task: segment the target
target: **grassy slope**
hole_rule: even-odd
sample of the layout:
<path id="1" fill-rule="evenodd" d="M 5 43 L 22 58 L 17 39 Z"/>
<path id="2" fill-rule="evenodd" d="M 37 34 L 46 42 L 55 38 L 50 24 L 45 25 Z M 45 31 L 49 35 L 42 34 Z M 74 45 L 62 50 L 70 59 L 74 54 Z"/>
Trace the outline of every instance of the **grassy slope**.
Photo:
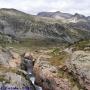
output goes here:
<path id="1" fill-rule="evenodd" d="M 1 9 L 0 12 L 0 19 L 7 21 L 11 26 L 12 28 L 13 26 L 12 30 L 13 30 L 17 33 L 21 32 L 22 31 L 23 33 L 27 33 L 29 31 L 36 33 L 40 33 L 41 34 L 43 33 L 47 35 L 52 36 L 59 38 L 61 37 L 63 40 L 64 41 L 66 36 L 64 35 L 66 35 L 73 39 L 73 41 L 75 40 L 76 42 L 75 38 L 76 39 L 80 40 L 79 39 L 84 37 L 84 38 L 88 36 L 86 35 L 90 36 L 88 33 L 90 33 L 85 31 L 79 30 L 77 28 L 75 29 L 68 27 L 67 24 L 64 23 L 60 20 L 55 19 L 51 18 L 40 17 L 27 14 L 24 13 L 16 10 L 14 9 Z M 47 44 L 50 42 L 52 44 L 50 45 L 55 44 L 57 43 L 53 41 L 54 42 L 50 41 L 52 42 L 45 40 L 47 41 L 42 41 L 41 46 L 42 45 L 44 44 L 42 43 Z M 24 41 L 26 44 L 25 40 L 27 41 L 27 44 L 33 43 L 36 40 L 26 40 L 26 38 Z M 38 44 L 40 45 L 38 42 L 40 41 L 38 39 L 36 42 L 38 43 L 36 44 L 35 42 L 35 44 L 37 45 Z M 58 30 L 58 34 L 57 32 Z"/>

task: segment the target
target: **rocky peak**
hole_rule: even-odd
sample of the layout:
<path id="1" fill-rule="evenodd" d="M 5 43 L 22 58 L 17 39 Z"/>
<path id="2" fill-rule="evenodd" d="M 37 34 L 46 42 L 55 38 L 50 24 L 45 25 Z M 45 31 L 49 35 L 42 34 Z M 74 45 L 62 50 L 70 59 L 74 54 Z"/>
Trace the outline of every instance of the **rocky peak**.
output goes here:
<path id="1" fill-rule="evenodd" d="M 72 16 L 69 20 L 71 22 L 76 23 L 81 21 L 82 22 L 87 22 L 88 21 L 86 17 L 87 16 L 85 16 L 81 14 L 76 13 L 73 15 Z"/>
<path id="2" fill-rule="evenodd" d="M 76 13 L 73 15 L 69 13 L 64 13 L 60 11 L 55 11 L 57 12 L 40 12 L 38 15 L 38 16 L 47 17 L 58 19 L 64 21 L 66 21 L 67 23 L 67 21 L 76 23 L 77 22 L 81 21 L 86 22 L 90 20 L 90 17 L 89 16 L 87 17 L 81 14 L 77 13 Z"/>
<path id="3" fill-rule="evenodd" d="M 56 11 L 55 13 L 62 13 L 60 11 Z"/>
<path id="4" fill-rule="evenodd" d="M 54 12 L 41 12 L 38 14 L 36 15 L 40 16 L 44 17 L 42 16 L 46 17 L 49 16 L 47 17 L 56 18 L 66 18 L 64 19 L 69 18 L 72 16 L 72 15 L 68 13 L 65 13 L 58 11 Z"/>
<path id="5" fill-rule="evenodd" d="M 83 18 L 81 19 L 85 18 L 85 16 L 77 13 L 76 13 L 72 16 L 78 18 L 78 19 Z"/>
<path id="6" fill-rule="evenodd" d="M 87 19 L 90 20 L 90 16 L 88 16 Z"/>

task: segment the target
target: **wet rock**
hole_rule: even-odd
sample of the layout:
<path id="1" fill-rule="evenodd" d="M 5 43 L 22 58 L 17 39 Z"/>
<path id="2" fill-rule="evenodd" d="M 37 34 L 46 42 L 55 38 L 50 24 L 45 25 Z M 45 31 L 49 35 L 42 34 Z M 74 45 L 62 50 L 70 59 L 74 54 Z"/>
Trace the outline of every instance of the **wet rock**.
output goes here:
<path id="1" fill-rule="evenodd" d="M 68 69 L 70 73 L 72 73 L 73 76 L 76 80 L 77 78 L 77 80 L 83 89 L 84 88 L 86 90 L 90 90 L 90 51 L 86 52 L 88 51 L 76 51 L 72 54 L 71 58 L 72 59 L 68 61 L 67 64 Z"/>

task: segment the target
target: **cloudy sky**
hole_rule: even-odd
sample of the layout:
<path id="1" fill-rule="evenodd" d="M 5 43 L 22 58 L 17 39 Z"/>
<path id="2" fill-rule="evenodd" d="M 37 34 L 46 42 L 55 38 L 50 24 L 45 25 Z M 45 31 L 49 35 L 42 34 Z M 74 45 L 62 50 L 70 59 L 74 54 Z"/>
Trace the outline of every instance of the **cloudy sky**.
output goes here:
<path id="1" fill-rule="evenodd" d="M 56 11 L 60 11 L 74 14 L 74 13 L 78 12 L 77 13 L 83 14 L 89 16 L 90 16 L 90 0 L 0 0 L 0 8 L 14 8 L 25 12 L 33 14 L 37 14 L 38 12 L 45 11 L 53 11 L 51 12 Z"/>

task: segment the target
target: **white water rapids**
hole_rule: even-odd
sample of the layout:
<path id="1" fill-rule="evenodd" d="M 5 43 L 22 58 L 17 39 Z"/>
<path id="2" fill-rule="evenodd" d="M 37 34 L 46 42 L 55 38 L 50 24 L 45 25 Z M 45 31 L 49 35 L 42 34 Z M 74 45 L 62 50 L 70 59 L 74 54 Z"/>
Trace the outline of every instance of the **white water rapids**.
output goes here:
<path id="1" fill-rule="evenodd" d="M 33 64 L 32 60 L 25 59 L 27 62 L 28 60 L 27 67 L 27 71 L 29 75 L 30 79 L 32 83 L 35 87 L 36 90 L 42 90 L 42 87 L 39 86 L 35 84 L 35 77 L 33 73 Z"/>

